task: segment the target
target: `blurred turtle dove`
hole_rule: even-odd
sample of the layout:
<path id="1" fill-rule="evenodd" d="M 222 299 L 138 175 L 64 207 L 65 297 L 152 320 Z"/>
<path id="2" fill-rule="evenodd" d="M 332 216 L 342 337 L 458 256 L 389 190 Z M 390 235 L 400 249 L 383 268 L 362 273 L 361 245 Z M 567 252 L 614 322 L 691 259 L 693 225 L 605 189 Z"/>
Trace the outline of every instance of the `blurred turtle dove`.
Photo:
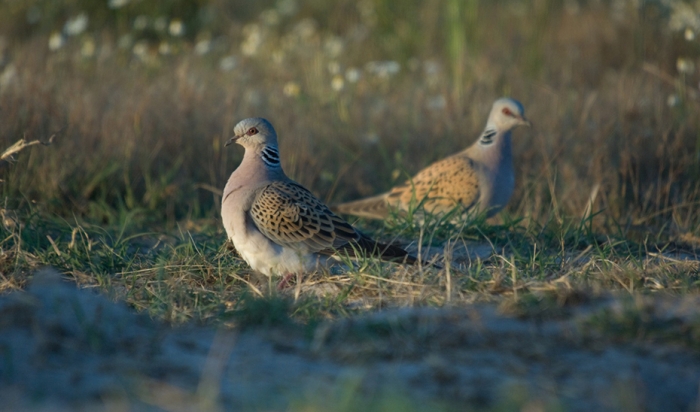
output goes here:
<path id="1" fill-rule="evenodd" d="M 335 214 L 309 191 L 286 176 L 281 166 L 276 133 L 272 125 L 264 118 L 249 118 L 241 121 L 234 128 L 234 136 L 225 144 L 238 143 L 246 149 L 242 162 L 229 178 L 223 193 L 221 214 L 225 230 L 237 250 L 251 268 L 268 276 L 285 276 L 284 282 L 291 275 L 314 270 L 319 265 L 329 265 L 328 259 L 339 253 L 354 257 L 361 252 L 386 260 L 412 264 L 417 260 L 400 247 L 378 243 L 354 228 Z"/>
<path id="2" fill-rule="evenodd" d="M 511 130 L 520 125 L 531 125 L 524 115 L 524 110 L 520 102 L 510 98 L 500 98 L 494 102 L 484 131 L 476 142 L 463 151 L 434 163 L 417 173 L 413 178 L 383 194 L 334 206 L 334 212 L 381 220 L 389 216 L 391 208 L 406 212 L 413 205 L 422 205 L 426 212 L 438 214 L 450 212 L 460 205 L 464 212 L 485 211 L 487 218 L 495 215 L 507 204 L 513 192 L 515 180 L 511 144 Z"/>

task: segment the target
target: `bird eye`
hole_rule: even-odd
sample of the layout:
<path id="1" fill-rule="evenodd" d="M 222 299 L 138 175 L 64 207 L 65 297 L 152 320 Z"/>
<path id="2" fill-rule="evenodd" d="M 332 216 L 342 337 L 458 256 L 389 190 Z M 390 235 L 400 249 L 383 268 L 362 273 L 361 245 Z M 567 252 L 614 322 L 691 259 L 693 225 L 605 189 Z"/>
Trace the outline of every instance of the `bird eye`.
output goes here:
<path id="1" fill-rule="evenodd" d="M 514 116 L 510 109 L 506 107 L 502 109 L 502 113 L 507 116 Z"/>
<path id="2" fill-rule="evenodd" d="M 250 136 L 257 134 L 259 132 L 257 128 L 253 127 L 251 127 L 247 132 L 246 134 Z"/>

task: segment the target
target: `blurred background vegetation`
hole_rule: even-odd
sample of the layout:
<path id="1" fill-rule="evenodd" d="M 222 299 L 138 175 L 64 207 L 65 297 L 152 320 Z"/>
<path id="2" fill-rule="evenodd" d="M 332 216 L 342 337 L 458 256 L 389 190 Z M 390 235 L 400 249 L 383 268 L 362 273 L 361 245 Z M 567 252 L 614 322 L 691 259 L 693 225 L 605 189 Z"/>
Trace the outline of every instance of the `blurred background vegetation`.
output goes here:
<path id="1" fill-rule="evenodd" d="M 694 237 L 700 234 L 700 117 L 698 113 L 700 1 L 586 0 L 481 1 L 477 0 L 306 0 L 179 0 L 154 2 L 139 0 L 0 0 L 0 142 L 5 148 L 21 137 L 40 139 L 59 131 L 55 143 L 47 148 L 36 146 L 20 154 L 16 164 L 6 169 L 1 188 L 7 209 L 28 209 L 112 224 L 126 213 L 172 225 L 180 219 L 218 216 L 219 191 L 243 154 L 240 148 L 222 148 L 237 120 L 252 116 L 269 117 L 279 132 L 283 164 L 288 174 L 330 202 L 378 193 L 433 161 L 470 145 L 482 129 L 492 101 L 505 94 L 521 100 L 536 128 L 515 131 L 516 192 L 507 212 L 539 222 L 582 216 L 590 201 L 596 215 L 592 222 L 600 231 L 621 226 L 651 228 Z"/>

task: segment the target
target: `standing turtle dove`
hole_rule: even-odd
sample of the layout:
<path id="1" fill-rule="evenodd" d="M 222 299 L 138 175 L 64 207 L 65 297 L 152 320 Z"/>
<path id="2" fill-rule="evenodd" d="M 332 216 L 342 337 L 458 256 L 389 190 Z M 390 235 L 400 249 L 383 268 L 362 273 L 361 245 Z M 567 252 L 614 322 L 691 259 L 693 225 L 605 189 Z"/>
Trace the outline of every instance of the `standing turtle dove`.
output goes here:
<path id="1" fill-rule="evenodd" d="M 415 205 L 422 205 L 426 212 L 438 214 L 449 212 L 460 206 L 464 212 L 472 212 L 485 211 L 487 218 L 495 215 L 507 204 L 513 192 L 515 180 L 511 144 L 511 130 L 520 125 L 531 125 L 524 115 L 524 110 L 520 102 L 510 98 L 500 98 L 494 102 L 484 131 L 476 142 L 463 151 L 436 162 L 417 173 L 413 178 L 383 194 L 334 206 L 333 211 L 340 213 L 375 219 L 387 218 L 392 208 L 403 213 Z"/>
<path id="2" fill-rule="evenodd" d="M 225 144 L 238 143 L 246 149 L 242 162 L 229 178 L 223 193 L 221 214 L 225 230 L 237 250 L 251 268 L 268 276 L 284 276 L 283 283 L 291 275 L 310 271 L 330 263 L 328 259 L 341 253 L 355 258 L 360 253 L 378 257 L 383 260 L 413 264 L 417 260 L 400 247 L 378 243 L 354 228 L 335 214 L 309 191 L 286 176 L 281 166 L 276 133 L 272 125 L 264 118 L 250 118 L 240 121 L 234 128 L 234 136 Z"/>

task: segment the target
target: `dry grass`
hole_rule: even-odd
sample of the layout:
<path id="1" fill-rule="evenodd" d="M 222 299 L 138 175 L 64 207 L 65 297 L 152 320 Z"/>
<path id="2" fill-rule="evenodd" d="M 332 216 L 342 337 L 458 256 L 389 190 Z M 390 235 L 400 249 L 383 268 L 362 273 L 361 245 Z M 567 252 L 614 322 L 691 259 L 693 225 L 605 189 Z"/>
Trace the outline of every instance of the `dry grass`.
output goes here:
<path id="1" fill-rule="evenodd" d="M 465 229 L 445 223 L 423 227 L 426 233 L 414 237 L 423 240 L 407 246 L 425 258 L 443 261 L 444 269 L 425 266 L 412 267 L 378 262 L 370 258 L 344 264 L 322 273 L 309 274 L 292 282 L 281 294 L 276 292 L 276 281 L 252 273 L 225 241 L 225 235 L 215 221 L 186 222 L 176 231 L 142 232 L 126 217 L 122 226 L 102 226 L 34 215 L 17 217 L 14 223 L 0 229 L 2 256 L 2 290 L 6 292 L 24 288 L 33 271 L 42 266 L 52 266 L 84 287 L 95 287 L 157 318 L 176 323 L 192 321 L 240 326 L 278 324 L 291 318 L 312 325 L 321 320 L 383 309 L 410 306 L 458 306 L 489 302 L 507 305 L 528 305 L 534 302 L 552 302 L 550 311 L 577 296 L 584 300 L 597 296 L 659 293 L 671 296 L 697 295 L 700 290 L 700 262 L 696 251 L 663 242 L 634 242 L 621 237 L 597 235 L 585 227 L 535 226 L 493 226 L 478 222 Z M 396 225 L 390 232 L 409 239 L 414 226 L 404 221 L 403 229 Z"/>

